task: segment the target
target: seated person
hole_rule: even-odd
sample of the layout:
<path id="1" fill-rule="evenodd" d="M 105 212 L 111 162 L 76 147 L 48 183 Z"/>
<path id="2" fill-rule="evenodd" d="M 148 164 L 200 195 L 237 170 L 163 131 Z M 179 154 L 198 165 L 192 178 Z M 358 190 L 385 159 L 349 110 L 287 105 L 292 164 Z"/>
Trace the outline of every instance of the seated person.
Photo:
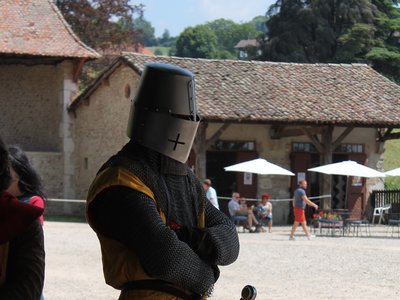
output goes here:
<path id="1" fill-rule="evenodd" d="M 239 203 L 240 196 L 239 193 L 235 192 L 232 195 L 232 199 L 229 201 L 228 206 L 229 212 L 230 214 L 233 219 L 243 220 L 247 220 L 247 225 L 246 223 L 245 229 L 249 230 L 251 232 L 255 232 L 252 228 L 253 224 L 257 227 L 259 226 L 259 223 L 256 218 L 251 208 L 248 208 L 247 205 L 243 206 L 242 207 Z"/>
<path id="2" fill-rule="evenodd" d="M 243 197 L 239 197 L 239 203 L 241 208 L 246 208 L 247 210 L 247 202 L 245 198 Z"/>
<path id="3" fill-rule="evenodd" d="M 265 193 L 261 195 L 261 200 L 257 205 L 255 212 L 257 220 L 261 223 L 265 220 L 267 224 L 270 233 L 272 230 L 272 203 L 268 201 L 270 200 L 270 194 L 266 193 Z"/>

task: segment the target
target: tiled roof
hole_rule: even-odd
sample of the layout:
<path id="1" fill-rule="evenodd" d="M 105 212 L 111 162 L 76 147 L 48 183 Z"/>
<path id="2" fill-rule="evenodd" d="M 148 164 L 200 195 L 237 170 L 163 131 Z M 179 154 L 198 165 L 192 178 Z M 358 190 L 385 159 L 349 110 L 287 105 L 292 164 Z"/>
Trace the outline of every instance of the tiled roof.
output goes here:
<path id="1" fill-rule="evenodd" d="M 145 63 L 156 62 L 174 64 L 190 70 L 195 75 L 198 106 L 201 116 L 208 121 L 218 121 L 266 123 L 315 124 L 327 124 L 347 126 L 364 126 L 379 127 L 400 126 L 400 87 L 364 64 L 311 64 L 279 63 L 251 61 L 215 60 L 184 58 L 160 56 L 150 56 L 134 53 L 124 53 L 121 59 L 126 62 L 135 70 L 142 71 Z M 84 97 L 88 97 L 87 92 Z"/>
<path id="2" fill-rule="evenodd" d="M 250 39 L 248 40 L 241 40 L 233 47 L 238 49 L 240 48 L 253 47 L 258 47 L 259 45 L 258 41 L 255 39 Z"/>
<path id="3" fill-rule="evenodd" d="M 83 43 L 79 39 L 72 31 L 53 2 L 52 0 L 2 0 L 0 6 L 0 54 L 59 57 L 71 57 L 92 58 L 99 57 L 98 53 Z"/>

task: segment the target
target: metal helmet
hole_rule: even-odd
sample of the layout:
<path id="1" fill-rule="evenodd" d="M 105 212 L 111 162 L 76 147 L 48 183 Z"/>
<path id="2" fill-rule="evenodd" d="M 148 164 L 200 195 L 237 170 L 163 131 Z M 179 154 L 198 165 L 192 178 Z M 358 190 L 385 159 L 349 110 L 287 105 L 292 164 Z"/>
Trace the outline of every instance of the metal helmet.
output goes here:
<path id="1" fill-rule="evenodd" d="M 127 134 L 129 137 L 142 145 L 183 163 L 186 162 L 194 140 L 200 120 L 197 114 L 194 75 L 187 70 L 173 65 L 156 63 L 146 64 L 142 74 L 131 106 Z"/>

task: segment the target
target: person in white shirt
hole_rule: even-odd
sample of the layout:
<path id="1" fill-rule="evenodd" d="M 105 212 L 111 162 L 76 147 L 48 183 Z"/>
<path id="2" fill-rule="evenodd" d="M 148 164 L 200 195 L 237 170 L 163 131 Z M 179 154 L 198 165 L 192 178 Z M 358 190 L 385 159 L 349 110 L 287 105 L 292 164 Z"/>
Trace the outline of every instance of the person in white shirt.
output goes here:
<path id="1" fill-rule="evenodd" d="M 219 209 L 219 205 L 216 191 L 211 185 L 211 180 L 209 179 L 205 179 L 203 182 L 203 187 L 206 192 L 206 196 L 208 200 L 212 203 L 212 205 L 218 209 Z"/>

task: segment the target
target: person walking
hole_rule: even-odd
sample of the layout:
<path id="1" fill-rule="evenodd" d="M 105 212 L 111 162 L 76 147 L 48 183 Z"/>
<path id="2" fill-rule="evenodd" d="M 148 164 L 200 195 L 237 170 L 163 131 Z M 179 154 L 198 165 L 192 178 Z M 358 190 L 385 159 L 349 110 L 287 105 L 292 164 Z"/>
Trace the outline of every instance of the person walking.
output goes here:
<path id="1" fill-rule="evenodd" d="M 208 199 L 211 203 L 212 205 L 218 209 L 219 209 L 219 205 L 218 201 L 217 194 L 216 190 L 211 186 L 211 180 L 209 179 L 205 179 L 203 182 L 203 187 L 206 193 L 207 200 Z"/>
<path id="2" fill-rule="evenodd" d="M 308 239 L 312 238 L 307 227 L 305 215 L 305 208 L 307 204 L 313 207 L 317 210 L 319 206 L 310 200 L 309 200 L 306 194 L 307 184 L 307 180 L 302 180 L 298 182 L 299 188 L 295 190 L 294 195 L 293 203 L 294 217 L 294 222 L 291 231 L 290 235 L 289 240 L 295 240 L 294 234 L 299 224 L 301 224 L 302 228 Z"/>

